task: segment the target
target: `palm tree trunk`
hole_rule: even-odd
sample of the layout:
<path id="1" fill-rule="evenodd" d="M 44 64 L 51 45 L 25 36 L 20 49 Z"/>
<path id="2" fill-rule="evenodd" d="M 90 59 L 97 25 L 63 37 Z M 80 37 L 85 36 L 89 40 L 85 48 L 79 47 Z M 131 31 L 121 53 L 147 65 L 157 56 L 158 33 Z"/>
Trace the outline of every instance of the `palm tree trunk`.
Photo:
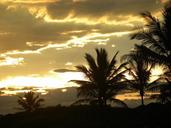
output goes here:
<path id="1" fill-rule="evenodd" d="M 98 97 L 98 102 L 99 106 L 101 106 L 102 108 L 103 104 L 104 104 L 102 99 L 100 98 L 102 97 Z"/>
<path id="2" fill-rule="evenodd" d="M 143 87 L 140 91 L 141 100 L 141 104 L 144 105 L 144 91 Z"/>
<path id="3" fill-rule="evenodd" d="M 107 101 L 108 100 L 104 99 L 104 106 L 107 106 Z"/>
<path id="4" fill-rule="evenodd" d="M 141 95 L 141 103 L 144 107 L 144 97 L 145 96 Z"/>

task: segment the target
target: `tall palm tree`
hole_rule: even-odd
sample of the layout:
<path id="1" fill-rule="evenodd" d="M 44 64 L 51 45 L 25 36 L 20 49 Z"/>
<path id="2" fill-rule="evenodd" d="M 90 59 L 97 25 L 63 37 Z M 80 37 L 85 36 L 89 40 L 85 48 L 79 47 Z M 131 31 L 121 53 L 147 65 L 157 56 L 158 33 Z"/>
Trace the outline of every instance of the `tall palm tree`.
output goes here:
<path id="1" fill-rule="evenodd" d="M 167 66 L 169 72 L 171 73 L 171 1 L 167 3 L 162 12 L 162 16 L 163 20 L 161 21 L 155 17 L 149 12 L 147 12 L 141 13 L 141 16 L 146 20 L 147 24 L 143 27 L 139 29 L 138 30 L 137 32 L 131 35 L 131 39 L 136 39 L 141 41 L 142 43 L 142 45 L 136 45 L 137 48 L 139 52 L 141 52 L 145 55 L 146 55 L 148 59 L 152 61 L 161 64 L 165 64 L 163 65 Z M 170 80 L 170 76 L 166 76 L 169 77 Z"/>
<path id="2" fill-rule="evenodd" d="M 19 109 L 24 109 L 26 111 L 31 112 L 41 107 L 41 102 L 42 102 L 45 100 L 38 97 L 40 96 L 38 95 L 35 96 L 35 93 L 31 91 L 28 92 L 23 94 L 25 95 L 23 96 L 19 96 L 18 99 L 17 103 L 18 101 L 18 103 L 22 108 Z"/>
<path id="3" fill-rule="evenodd" d="M 123 56 L 122 59 L 124 61 L 128 62 L 128 66 L 125 68 L 129 70 L 129 74 L 132 78 L 131 79 L 127 79 L 128 84 L 129 88 L 130 89 L 135 91 L 139 91 L 139 93 L 141 97 L 141 104 L 144 105 L 144 99 L 145 91 L 151 88 L 151 86 L 157 81 L 150 82 L 151 75 L 151 71 L 153 66 L 153 64 L 152 64 L 147 61 L 145 61 L 145 56 L 141 53 L 136 51 L 136 50 L 134 51 L 133 51 L 128 54 Z"/>
<path id="4" fill-rule="evenodd" d="M 163 98 L 164 95 L 166 99 L 171 99 L 171 88 L 167 86 L 170 86 L 171 86 L 171 1 L 169 1 L 165 6 L 162 12 L 162 21 L 161 21 L 155 17 L 149 12 L 147 12 L 141 13 L 141 16 L 146 20 L 147 24 L 143 27 L 139 29 L 138 30 L 137 32 L 131 35 L 131 39 L 136 39 L 141 41 L 143 43 L 140 45 L 136 45 L 137 50 L 142 53 L 147 57 L 146 59 L 150 60 L 150 61 L 158 63 L 163 65 L 166 66 L 167 70 L 164 74 L 164 79 L 169 83 L 165 85 L 161 85 L 161 86 L 165 86 L 167 87 L 161 87 L 160 94 Z M 167 95 L 164 93 L 166 92 L 170 92 L 170 94 L 167 93 Z M 163 91 L 163 88 L 164 88 L 165 91 Z"/>
<path id="5" fill-rule="evenodd" d="M 80 86 L 78 89 L 78 97 L 84 97 L 84 99 L 78 100 L 76 103 L 84 101 L 88 101 L 91 104 L 98 104 L 104 106 L 108 105 L 107 104 L 107 101 L 113 101 L 122 105 L 126 106 L 126 104 L 121 101 L 114 98 L 117 94 L 125 88 L 124 83 L 122 80 L 124 77 L 123 73 L 126 72 L 123 68 L 126 64 L 127 63 L 124 63 L 118 66 L 115 65 L 117 64 L 116 57 L 118 53 L 118 52 L 114 55 L 111 61 L 108 60 L 108 55 L 105 49 L 101 48 L 102 49 L 96 49 L 97 59 L 95 60 L 89 53 L 85 54 L 85 58 L 87 62 L 88 66 L 89 67 L 83 66 L 85 65 L 76 66 L 77 69 L 85 75 L 86 79 L 87 80 L 71 80 L 74 82 L 80 85 Z"/>

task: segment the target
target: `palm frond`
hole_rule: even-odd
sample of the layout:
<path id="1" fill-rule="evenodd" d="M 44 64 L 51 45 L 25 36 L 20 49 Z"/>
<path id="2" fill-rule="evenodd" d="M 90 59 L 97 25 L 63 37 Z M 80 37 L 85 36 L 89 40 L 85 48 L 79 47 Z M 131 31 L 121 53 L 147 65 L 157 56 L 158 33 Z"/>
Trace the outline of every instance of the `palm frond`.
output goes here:
<path id="1" fill-rule="evenodd" d="M 96 71 L 97 70 L 97 66 L 96 63 L 94 59 L 90 54 L 86 53 L 85 58 L 88 63 L 89 66 L 92 71 Z"/>
<path id="2" fill-rule="evenodd" d="M 82 96 L 87 97 L 96 97 L 96 94 L 97 96 L 95 89 L 96 91 L 97 86 L 96 88 L 96 85 L 91 82 L 87 81 L 79 80 L 72 80 L 72 82 L 74 82 L 80 85 L 81 86 L 77 88 L 78 91 L 77 96 L 80 97 Z"/>
<path id="3" fill-rule="evenodd" d="M 116 59 L 116 55 L 117 56 L 119 52 L 116 52 L 109 64 L 108 67 L 106 74 L 107 77 L 110 77 L 114 68 L 116 67 L 116 61 L 117 63 Z"/>
<path id="4" fill-rule="evenodd" d="M 121 85 L 122 78 L 124 78 L 125 68 L 123 71 L 122 68 L 127 64 L 125 63 L 121 64 L 118 68 L 116 65 L 116 57 L 118 53 L 118 52 L 114 55 L 111 61 L 109 60 L 108 59 L 108 55 L 106 51 L 107 50 L 100 48 L 102 49 L 96 49 L 96 51 L 97 57 L 95 62 L 94 58 L 91 55 L 87 54 L 86 55 L 86 59 L 88 64 L 88 68 L 87 68 L 84 66 L 77 66 L 77 69 L 85 74 L 85 76 L 89 79 L 86 81 L 76 80 L 72 80 L 72 82 L 74 82 L 80 85 L 80 86 L 77 91 L 78 96 L 81 96 L 86 98 L 95 99 L 98 101 L 99 105 L 106 105 L 106 100 L 114 96 L 122 89 L 121 86 L 119 87 L 118 85 Z"/>
<path id="5" fill-rule="evenodd" d="M 88 78 L 90 81 L 94 81 L 93 80 L 91 73 L 85 66 L 81 65 L 80 66 L 76 66 L 77 70 L 83 73 L 87 79 Z"/>
<path id="6" fill-rule="evenodd" d="M 119 74 L 124 74 L 125 72 L 125 71 L 124 67 L 125 69 L 125 67 L 128 63 L 125 62 L 125 63 L 120 64 L 119 67 L 115 67 L 115 68 L 111 70 L 111 74 L 109 75 L 109 79 L 111 79 L 114 75 Z M 123 69 L 124 69 L 124 71 L 122 71 Z"/>
<path id="7" fill-rule="evenodd" d="M 171 43 L 171 35 L 170 37 L 171 29 L 171 23 L 170 25 L 171 19 L 171 5 L 170 7 L 171 2 L 168 2 L 168 5 L 170 6 L 166 6 L 163 10 L 162 17 L 163 15 L 163 20 L 161 21 L 156 18 L 157 17 L 152 16 L 150 12 L 147 12 L 141 13 L 141 16 L 146 20 L 147 24 L 143 27 L 139 29 L 135 33 L 131 35 L 131 39 L 136 39 L 141 41 L 142 43 L 143 44 L 138 47 L 140 52 L 146 54 L 147 58 L 152 61 L 154 61 L 158 63 L 167 65 L 169 67 L 171 64 Z"/>
<path id="8" fill-rule="evenodd" d="M 124 78 L 125 78 L 124 72 L 125 74 L 127 71 L 128 70 L 124 70 L 119 73 L 114 75 L 113 73 L 113 77 L 112 75 L 108 82 L 110 84 L 115 83 L 122 80 Z"/>
<path id="9" fill-rule="evenodd" d="M 154 62 L 159 64 L 166 63 L 167 65 L 168 62 L 166 57 L 162 55 L 161 55 L 154 51 L 143 45 L 135 45 L 135 46 L 139 53 L 140 52 L 145 54 L 143 55 L 148 57 L 147 58 L 149 61 Z"/>
<path id="10" fill-rule="evenodd" d="M 101 48 L 100 50 L 98 49 L 96 49 L 97 59 L 97 63 L 99 68 L 106 69 L 107 69 L 107 67 L 109 64 L 108 59 L 107 61 L 108 57 L 106 50 Z"/>
<path id="11" fill-rule="evenodd" d="M 39 98 L 39 95 L 33 96 L 36 94 L 34 92 L 30 91 L 26 93 L 25 92 L 23 98 L 22 96 L 18 96 L 18 101 L 17 99 L 18 104 L 23 108 L 19 108 L 26 111 L 31 112 L 41 107 L 42 104 L 41 104 L 44 100 L 45 99 Z"/>

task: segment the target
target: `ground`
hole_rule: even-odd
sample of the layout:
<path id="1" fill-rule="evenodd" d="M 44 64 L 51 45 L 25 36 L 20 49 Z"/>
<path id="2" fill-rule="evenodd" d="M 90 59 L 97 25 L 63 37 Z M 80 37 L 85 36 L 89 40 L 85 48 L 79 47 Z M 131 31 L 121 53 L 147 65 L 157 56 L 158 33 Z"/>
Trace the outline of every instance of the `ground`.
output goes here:
<path id="1" fill-rule="evenodd" d="M 22 112 L 14 114 L 11 114 L 0 117 L 0 124 L 2 127 L 9 128 L 43 128 L 41 127 L 50 128 L 70 128 L 68 127 L 77 128 L 167 128 L 171 127 L 171 116 L 170 118 L 171 112 L 171 104 L 164 105 L 158 104 L 150 104 L 146 106 L 141 106 L 133 109 L 125 108 L 114 108 L 108 107 L 86 106 L 73 106 L 67 107 L 61 106 L 51 107 L 40 109 L 34 112 L 29 113 L 27 112 Z"/>

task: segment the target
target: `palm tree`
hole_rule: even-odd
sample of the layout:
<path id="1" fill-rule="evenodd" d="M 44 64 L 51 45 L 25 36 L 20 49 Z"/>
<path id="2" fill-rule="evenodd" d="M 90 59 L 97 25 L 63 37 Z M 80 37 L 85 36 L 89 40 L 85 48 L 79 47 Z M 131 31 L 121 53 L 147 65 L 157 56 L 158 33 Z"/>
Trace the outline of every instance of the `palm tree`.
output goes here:
<path id="1" fill-rule="evenodd" d="M 38 95 L 35 96 L 35 93 L 31 91 L 28 92 L 23 94 L 25 95 L 23 97 L 21 96 L 18 97 L 18 102 L 17 100 L 18 104 L 23 108 L 19 108 L 22 109 L 28 112 L 31 112 L 41 107 L 41 102 L 42 102 L 45 100 L 38 97 L 40 96 Z"/>
<path id="2" fill-rule="evenodd" d="M 160 85 L 159 84 L 160 92 L 161 93 L 153 95 L 149 98 L 153 99 L 156 99 L 156 101 L 162 104 L 165 104 L 171 102 L 171 86 L 167 83 L 162 83 L 164 84 Z"/>
<path id="3" fill-rule="evenodd" d="M 171 86 L 171 35 L 171 1 L 169 1 L 163 10 L 162 15 L 163 20 L 161 21 L 155 17 L 149 12 L 147 12 L 141 13 L 141 15 L 147 22 L 147 24 L 143 27 L 138 29 L 138 32 L 135 33 L 131 35 L 131 39 L 136 39 L 141 41 L 142 43 L 142 45 L 136 45 L 137 51 L 143 53 L 147 58 L 149 60 L 153 62 L 161 64 L 165 66 L 166 66 L 167 70 L 164 74 L 164 79 L 169 83 L 161 86 L 165 86 L 167 87 L 160 87 L 161 88 L 159 97 L 162 96 L 168 96 L 164 98 L 169 99 L 167 98 L 171 99 L 171 94 L 166 93 L 168 94 L 166 95 L 164 92 L 171 92 L 170 87 L 167 86 L 170 86 Z M 166 90 L 164 91 L 163 90 L 163 88 Z"/>
<path id="4" fill-rule="evenodd" d="M 155 17 L 149 12 L 147 12 L 141 13 L 141 15 L 147 22 L 147 24 L 143 27 L 138 29 L 138 32 L 135 33 L 131 35 L 131 39 L 136 39 L 141 41 L 142 43 L 142 45 L 136 45 L 137 48 L 139 52 L 143 53 L 147 58 L 149 58 L 147 59 L 160 64 L 164 64 L 167 68 L 169 73 L 171 74 L 171 0 L 164 8 L 162 14 L 163 20 L 161 21 Z M 170 80 L 171 75 L 167 76 Z"/>
<path id="5" fill-rule="evenodd" d="M 88 64 L 88 67 L 84 66 L 85 65 L 76 66 L 77 69 L 85 75 L 86 79 L 87 80 L 71 80 L 74 82 L 80 85 L 80 86 L 78 89 L 78 97 L 84 97 L 84 99 L 79 100 L 75 103 L 85 102 L 85 101 L 91 104 L 97 104 L 102 106 L 106 106 L 107 105 L 107 101 L 113 101 L 122 105 L 126 106 L 126 104 L 119 100 L 114 98 L 117 94 L 125 88 L 124 83 L 125 82 L 121 81 L 124 77 L 123 73 L 126 72 L 123 68 L 126 64 L 127 63 L 124 63 L 118 66 L 115 65 L 117 64 L 116 57 L 118 53 L 118 52 L 115 54 L 111 61 L 108 60 L 108 55 L 105 49 L 101 48 L 102 49 L 96 49 L 97 59 L 96 61 L 89 53 L 85 54 L 85 58 Z"/>
<path id="6" fill-rule="evenodd" d="M 146 59 L 144 55 L 139 52 L 138 53 L 135 48 L 135 51 L 133 51 L 128 54 L 123 56 L 122 59 L 124 61 L 128 62 L 128 66 L 125 68 L 129 70 L 129 74 L 132 78 L 131 79 L 127 79 L 128 85 L 130 90 L 139 91 L 139 93 L 141 97 L 141 104 L 144 105 L 144 99 L 145 91 L 148 91 L 146 90 L 151 89 L 151 87 L 157 80 L 150 82 L 152 66 L 153 68 L 154 64 L 152 64 L 147 61 L 145 61 Z"/>
<path id="7" fill-rule="evenodd" d="M 163 73 L 160 77 L 159 79 L 159 83 L 152 88 L 152 89 L 159 90 L 159 91 L 161 93 L 157 94 L 151 96 L 152 99 L 156 99 L 156 101 L 162 103 L 160 104 L 165 104 L 171 102 L 171 72 L 169 71 L 168 70 L 168 69 L 163 68 Z"/>

